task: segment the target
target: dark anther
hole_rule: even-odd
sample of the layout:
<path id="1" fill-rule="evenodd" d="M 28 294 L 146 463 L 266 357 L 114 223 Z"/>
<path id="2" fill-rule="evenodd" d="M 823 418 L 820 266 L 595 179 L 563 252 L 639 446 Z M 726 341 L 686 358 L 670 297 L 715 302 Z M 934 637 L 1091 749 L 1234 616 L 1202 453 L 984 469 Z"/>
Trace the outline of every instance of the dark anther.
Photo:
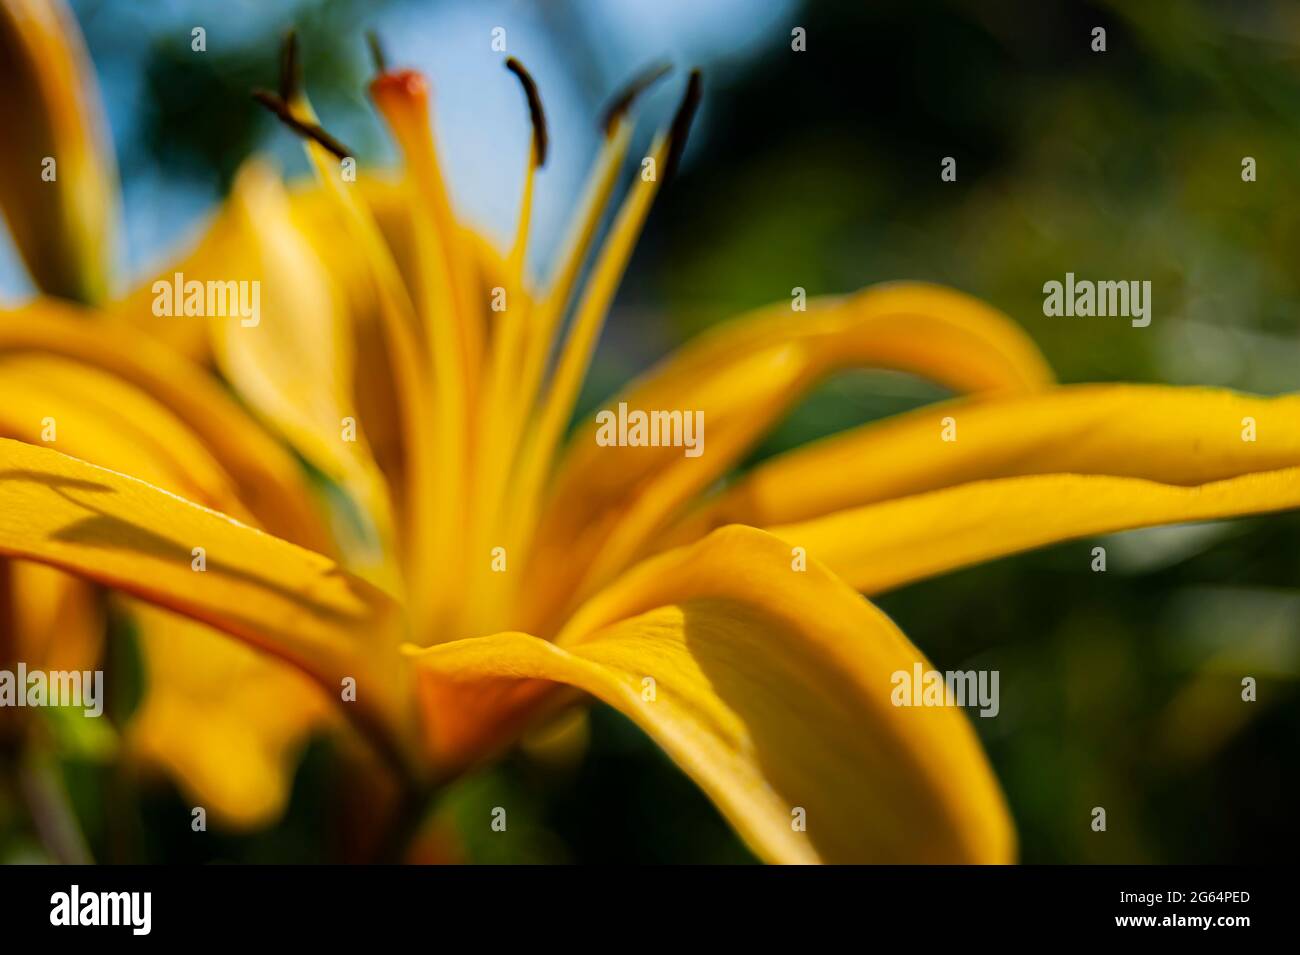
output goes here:
<path id="1" fill-rule="evenodd" d="M 624 115 L 644 90 L 671 71 L 671 64 L 664 63 L 651 66 L 640 72 L 619 91 L 610 101 L 602 113 L 600 127 L 607 136 L 619 118 Z"/>
<path id="2" fill-rule="evenodd" d="M 287 103 L 276 94 L 266 90 L 253 90 L 252 97 L 279 118 L 282 123 L 301 136 L 313 140 L 340 159 L 347 158 L 354 155 L 351 151 L 317 124 L 302 121 L 293 115 Z"/>
<path id="3" fill-rule="evenodd" d="M 535 82 L 528 72 L 516 58 L 510 56 L 504 65 L 518 78 L 524 89 L 527 99 L 533 131 L 538 167 L 544 166 L 548 148 L 548 136 L 546 122 L 539 93 Z"/>
<path id="4" fill-rule="evenodd" d="M 691 72 L 684 96 L 673 119 L 669 134 L 669 153 L 665 163 L 665 168 L 661 183 L 662 189 L 675 173 L 686 143 L 688 133 L 700 101 L 702 88 L 701 72 L 697 69 Z"/>

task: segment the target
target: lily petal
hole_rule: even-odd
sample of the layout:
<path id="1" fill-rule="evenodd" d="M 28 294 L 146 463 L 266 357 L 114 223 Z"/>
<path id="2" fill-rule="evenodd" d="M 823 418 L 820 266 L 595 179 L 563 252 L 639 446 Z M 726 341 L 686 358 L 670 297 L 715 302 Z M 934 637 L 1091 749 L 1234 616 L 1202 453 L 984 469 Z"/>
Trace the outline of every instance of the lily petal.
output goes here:
<path id="1" fill-rule="evenodd" d="M 96 313 L 50 299 L 40 299 L 26 306 L 0 314 L 0 353 L 31 353 L 61 356 L 107 372 L 151 395 L 195 434 L 237 484 L 239 499 L 265 528 L 304 546 L 325 552 L 332 548 L 331 539 L 311 501 L 311 493 L 297 461 L 258 426 L 209 373 L 155 341 L 137 336 L 125 341 L 119 332 L 94 319 Z"/>
<path id="2" fill-rule="evenodd" d="M 89 59 L 77 22 L 62 0 L 0 0 L 0 129 L 5 130 L 5 148 L 0 151 L 0 205 L 16 245 L 37 287 L 47 293 L 91 304 L 108 298 L 118 211 L 115 161 Z"/>
<path id="3" fill-rule="evenodd" d="M 937 286 L 909 283 L 877 287 L 845 299 L 812 302 L 807 313 L 791 313 L 788 306 L 776 307 L 728 325 L 694 342 L 610 403 L 625 401 L 630 409 L 702 411 L 708 438 L 702 456 L 687 458 L 680 447 L 607 448 L 596 445 L 594 424 L 576 432 L 557 476 L 547 512 L 537 534 L 524 619 L 530 629 L 546 630 L 575 599 L 591 592 L 645 552 L 646 545 L 692 499 L 725 474 L 814 383 L 838 368 L 865 365 L 910 371 L 961 391 L 1016 393 L 1039 390 L 1051 382 L 1050 370 L 1027 336 L 1009 318 L 967 295 Z"/>
<path id="4" fill-rule="evenodd" d="M 584 690 L 620 710 L 650 734 L 705 791 L 757 853 L 769 861 L 1010 861 L 1015 839 L 1000 790 L 965 715 L 952 708 L 898 708 L 891 704 L 891 674 L 925 660 L 886 617 L 825 570 L 811 562 L 804 573 L 792 571 L 789 547 L 759 530 L 732 526 L 637 567 L 586 605 L 553 644 L 519 632 L 448 643 L 415 653 L 427 699 L 444 702 L 457 695 L 519 703 L 548 681 Z M 482 722 L 434 725 L 446 744 Z"/>
<path id="5" fill-rule="evenodd" d="M 1164 524 L 1202 521 L 1300 508 L 1300 468 L 1284 468 L 1186 487 L 1136 479 L 1091 475 L 1053 474 L 982 481 L 843 511 L 809 521 L 772 527 L 770 531 L 825 563 L 855 589 L 870 595 L 988 560 L 1076 538 Z"/>
<path id="6" fill-rule="evenodd" d="M 1152 385 L 1066 385 L 1035 395 L 956 401 L 928 407 L 830 437 L 765 461 L 663 539 L 665 547 L 692 540 L 716 526 L 734 523 L 766 526 L 811 520 L 841 510 L 979 480 L 1036 474 L 1071 473 L 1141 478 L 1165 484 L 1190 486 L 1251 473 L 1300 465 L 1300 397 L 1260 398 L 1219 389 Z M 952 418 L 951 440 L 944 440 L 945 420 Z M 1247 427 L 1254 427 L 1255 440 L 1245 440 Z"/>
<path id="7" fill-rule="evenodd" d="M 958 392 L 1012 393 L 1037 390 L 1053 383 L 1055 377 L 1040 351 L 1019 324 L 999 310 L 970 295 L 949 287 L 919 282 L 890 282 L 867 288 L 851 295 L 810 300 L 806 312 L 794 312 L 787 303 L 770 306 L 720 325 L 699 336 L 628 390 L 629 398 L 672 393 L 707 371 L 772 345 L 799 343 L 806 346 L 805 361 L 823 371 L 862 366 L 899 370 L 928 378 Z"/>
<path id="8" fill-rule="evenodd" d="M 390 598 L 339 568 L 334 562 L 134 479 L 42 448 L 0 438 L 0 554 L 38 561 L 98 582 L 222 630 L 308 674 L 330 692 L 338 692 L 344 678 L 355 679 L 357 699 L 347 711 L 387 755 L 403 765 L 414 732 L 406 681 L 396 645 L 400 624 L 399 610 Z"/>
<path id="9" fill-rule="evenodd" d="M 0 354 L 0 435 L 40 445 L 135 476 L 210 507 L 239 515 L 241 509 L 234 484 L 200 440 L 157 401 L 115 375 L 63 357 L 36 353 Z"/>

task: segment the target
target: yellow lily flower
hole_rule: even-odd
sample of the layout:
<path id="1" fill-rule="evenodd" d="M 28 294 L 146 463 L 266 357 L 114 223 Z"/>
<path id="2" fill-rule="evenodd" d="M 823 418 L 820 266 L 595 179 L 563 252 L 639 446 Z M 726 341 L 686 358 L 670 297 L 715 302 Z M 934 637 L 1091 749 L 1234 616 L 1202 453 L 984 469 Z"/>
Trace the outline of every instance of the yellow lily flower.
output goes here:
<path id="1" fill-rule="evenodd" d="M 709 442 L 697 458 L 677 446 L 605 447 L 590 423 L 560 447 L 606 314 L 655 195 L 678 158 L 700 88 L 692 75 L 681 109 L 648 152 L 657 174 L 634 182 L 598 249 L 594 241 L 630 143 L 632 93 L 615 98 L 590 184 L 552 277 L 536 286 L 524 271 L 535 173 L 547 154 L 541 98 L 517 63 L 534 129 L 516 238 L 502 253 L 459 220 L 441 175 L 422 76 L 385 69 L 370 89 L 406 160 L 397 182 L 352 182 L 294 80 L 291 60 L 280 92 L 261 99 L 306 139 L 320 186 L 288 194 L 261 165 L 246 168 L 218 225 L 229 237 L 204 240 L 216 277 L 257 276 L 266 295 L 256 328 L 222 315 L 207 321 L 217 368 L 251 413 L 181 351 L 144 336 L 131 340 L 72 306 L 42 299 L 0 318 L 0 383 L 15 403 L 1 402 L 0 556 L 46 565 L 110 588 L 203 627 L 174 629 L 153 657 L 160 700 L 148 722 L 157 753 L 196 791 L 260 819 L 275 805 L 301 723 L 278 724 L 235 666 L 216 674 L 241 697 L 217 696 L 203 680 L 215 629 L 321 688 L 301 692 L 304 710 L 329 697 L 415 794 L 424 793 L 509 746 L 525 729 L 586 694 L 617 708 L 656 740 L 713 801 L 754 851 L 767 861 L 1013 861 L 1016 836 L 1000 789 L 966 717 L 951 707 L 896 708 L 890 675 L 930 664 L 863 595 L 1019 550 L 1104 531 L 1289 508 L 1300 504 L 1300 401 L 1151 386 L 1056 386 L 1034 344 L 1004 315 L 958 292 L 909 282 L 810 303 L 803 314 L 781 305 L 716 329 L 632 384 L 610 407 L 701 412 Z M 781 455 L 719 490 L 742 456 L 808 389 L 835 370 L 863 365 L 928 377 L 967 396 Z M 347 496 L 362 528 L 324 521 L 283 439 Z M 224 794 L 210 766 L 257 768 Z M 35 431 L 45 416 L 60 422 L 54 450 Z M 187 736 L 214 708 L 223 716 L 209 735 Z M 1247 445 L 1239 433 L 1247 416 L 1263 438 Z"/>

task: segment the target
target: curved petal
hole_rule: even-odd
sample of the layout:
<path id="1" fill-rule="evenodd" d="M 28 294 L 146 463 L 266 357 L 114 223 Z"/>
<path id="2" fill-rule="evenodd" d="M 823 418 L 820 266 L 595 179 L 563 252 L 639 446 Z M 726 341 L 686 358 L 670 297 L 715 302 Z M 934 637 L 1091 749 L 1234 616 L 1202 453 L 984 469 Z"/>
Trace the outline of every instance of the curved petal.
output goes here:
<path id="1" fill-rule="evenodd" d="M 326 557 L 307 551 L 129 477 L 41 448 L 0 438 L 0 554 L 38 561 L 108 586 L 229 633 L 307 673 L 333 694 L 348 676 L 356 681 L 356 700 L 344 709 L 392 759 L 403 763 L 414 732 L 404 668 L 396 647 L 400 625 L 400 612 L 389 597 L 348 574 Z"/>
<path id="2" fill-rule="evenodd" d="M 118 210 L 116 168 L 91 65 L 76 21 L 62 0 L 0 0 L 0 128 L 5 132 L 5 146 L 0 152 L 0 205 L 16 245 L 38 288 L 49 294 L 90 303 L 103 302 L 109 293 Z"/>
<path id="3" fill-rule="evenodd" d="M 0 313 L 0 353 L 33 353 L 61 356 L 114 375 L 151 396 L 194 433 L 236 483 L 239 498 L 268 530 L 315 550 L 330 551 L 334 545 L 312 503 L 313 498 L 298 461 L 261 429 L 208 372 L 156 342 L 136 336 L 127 339 L 104 323 L 92 320 L 95 314 L 51 299 L 42 299 L 20 308 Z"/>
<path id="4" fill-rule="evenodd" d="M 1080 537 L 1158 525 L 1235 517 L 1300 507 L 1300 467 L 1255 473 L 1188 487 L 1129 478 L 1092 475 L 1052 474 L 981 481 L 847 510 L 805 522 L 771 527 L 771 532 L 826 564 L 853 588 L 871 594 L 1003 556 Z"/>
<path id="5" fill-rule="evenodd" d="M 946 707 L 897 708 L 891 702 L 891 674 L 928 663 L 885 616 L 815 563 L 796 573 L 788 546 L 753 528 L 733 527 L 637 567 L 584 606 L 554 644 L 517 632 L 453 642 L 415 652 L 426 698 L 446 714 L 453 698 L 519 703 L 542 692 L 548 681 L 584 690 L 620 710 L 650 734 L 707 793 L 756 852 L 772 862 L 880 861 L 1005 862 L 1014 854 L 1014 836 L 1002 796 L 965 715 Z M 444 745 L 464 744 L 474 725 L 434 724 Z"/>
<path id="6" fill-rule="evenodd" d="M 784 302 L 722 324 L 696 338 L 631 389 L 628 396 L 677 393 L 685 384 L 731 361 L 772 345 L 799 343 L 807 346 L 806 360 L 825 369 L 871 366 L 918 374 L 959 392 L 1029 392 L 1053 384 L 1054 374 L 1031 338 L 1013 319 L 979 299 L 952 288 L 922 282 L 892 282 L 873 286 L 843 297 L 812 299 L 806 312 L 795 312 Z"/>
<path id="7" fill-rule="evenodd" d="M 764 462 L 662 539 L 665 547 L 692 540 L 714 527 L 736 522 L 764 526 L 811 520 L 841 510 L 978 480 L 1034 474 L 1075 473 L 1142 478 L 1166 484 L 1189 486 L 1255 472 L 1300 465 L 1300 396 L 1261 398 L 1218 389 L 1148 385 L 1067 385 L 1034 395 L 952 402 L 928 407 L 821 440 Z"/>
<path id="8" fill-rule="evenodd" d="M 580 427 L 569 447 L 537 534 L 523 621 L 544 633 L 568 606 L 645 552 L 645 545 L 693 498 L 719 479 L 816 381 L 838 368 L 866 365 L 914 372 L 962 392 L 1013 393 L 1038 390 L 1051 382 L 1050 370 L 1027 336 L 1009 318 L 965 294 L 935 286 L 905 283 L 874 288 L 844 299 L 811 303 L 808 313 L 794 313 L 784 305 L 726 325 L 685 348 L 609 404 L 624 400 L 630 409 L 702 412 L 707 441 L 700 457 L 686 457 L 681 447 L 601 447 L 595 442 L 595 425 Z"/>
<path id="9" fill-rule="evenodd" d="M 210 507 L 237 515 L 241 510 L 234 483 L 198 438 L 157 401 L 115 375 L 60 356 L 32 353 L 0 354 L 0 435 L 46 446 L 77 458 L 129 474 Z"/>

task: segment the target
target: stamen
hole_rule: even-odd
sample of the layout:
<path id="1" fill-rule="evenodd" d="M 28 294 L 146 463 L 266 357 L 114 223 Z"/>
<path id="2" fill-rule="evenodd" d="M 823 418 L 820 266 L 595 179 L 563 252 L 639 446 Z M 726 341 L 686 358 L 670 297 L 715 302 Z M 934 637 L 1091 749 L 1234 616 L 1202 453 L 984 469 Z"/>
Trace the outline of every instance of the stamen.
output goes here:
<path id="1" fill-rule="evenodd" d="M 536 164 L 539 168 L 545 165 L 548 148 L 548 131 L 539 93 L 535 82 L 530 74 L 516 58 L 510 56 L 505 65 L 521 82 L 527 98 L 533 132 Z"/>
<path id="2" fill-rule="evenodd" d="M 293 113 L 288 104 L 278 94 L 262 89 L 253 90 L 252 97 L 271 112 L 287 127 L 302 137 L 314 141 L 340 159 L 351 157 L 355 154 L 316 123 L 300 120 Z"/>
<path id="3" fill-rule="evenodd" d="M 539 415 L 537 427 L 522 460 L 516 486 L 521 513 L 514 524 L 525 537 L 523 547 L 528 547 L 548 473 L 548 469 L 577 399 L 606 316 L 654 198 L 664 179 L 662 175 L 650 180 L 639 178 L 625 199 L 593 267 L 561 351 L 556 369 Z M 651 151 L 657 169 L 663 170 L 674 153 L 680 155 L 680 143 L 686 136 L 702 91 L 699 70 L 693 71 L 683 98 L 669 129 L 657 139 Z"/>
<path id="4" fill-rule="evenodd" d="M 526 172 L 523 193 L 509 265 L 517 290 L 522 290 L 522 272 L 533 203 L 535 171 L 544 166 L 548 148 L 548 136 L 545 116 L 537 86 L 531 75 L 515 57 L 509 57 L 505 65 L 520 81 L 527 99 L 533 133 L 532 146 Z"/>
<path id="5" fill-rule="evenodd" d="M 611 98 L 602 114 L 601 125 L 606 137 L 592 174 L 588 177 L 589 185 L 557 261 L 545 298 L 540 304 L 533 337 L 529 344 L 523 370 L 521 413 L 526 416 L 531 413 L 546 361 L 554 344 L 555 330 L 568 304 L 579 273 L 611 196 L 630 141 L 630 130 L 626 118 L 631 106 L 644 91 L 672 70 L 671 64 L 665 63 L 645 68 Z"/>
<path id="6" fill-rule="evenodd" d="M 630 124 L 626 122 L 627 114 L 635 101 L 647 88 L 671 71 L 671 64 L 664 63 L 647 68 L 632 79 L 612 98 L 603 113 L 601 122 L 606 138 L 588 180 L 589 184 L 556 263 L 544 300 L 537 307 L 537 316 L 523 367 L 520 412 L 524 418 L 531 414 L 547 359 L 554 344 L 555 330 L 568 304 L 579 273 L 609 202 L 630 141 Z"/>
<path id="7" fill-rule="evenodd" d="M 568 305 L 575 285 L 612 195 L 625 159 L 631 136 L 630 123 L 616 121 L 613 133 L 605 140 L 588 179 L 588 185 L 555 264 L 544 297 L 535 304 L 521 377 L 518 406 L 521 422 L 532 416 L 547 361 L 555 344 L 556 331 Z"/>
<path id="8" fill-rule="evenodd" d="M 486 391 L 479 408 L 478 494 L 473 504 L 472 528 L 477 540 L 474 553 L 489 551 L 506 517 L 504 497 L 529 406 L 519 401 L 516 393 L 520 373 L 536 330 L 531 316 L 532 304 L 526 289 L 525 266 L 537 171 L 545 160 L 548 142 L 544 113 L 536 83 L 519 61 L 512 57 L 505 64 L 519 80 L 527 98 L 533 132 L 513 244 L 506 264 L 510 298 L 507 310 L 496 322 L 491 341 Z M 468 605 L 475 613 L 480 606 L 500 607 L 503 602 L 500 595 L 483 592 L 504 583 L 500 574 L 476 575 Z M 482 620 L 470 620 L 471 628 L 484 625 Z"/>
<path id="9" fill-rule="evenodd" d="M 609 102 L 602 114 L 600 127 L 607 137 L 611 135 L 615 125 L 629 110 L 632 104 L 645 90 L 671 71 L 672 67 L 668 62 L 647 67 L 625 85 Z"/>

